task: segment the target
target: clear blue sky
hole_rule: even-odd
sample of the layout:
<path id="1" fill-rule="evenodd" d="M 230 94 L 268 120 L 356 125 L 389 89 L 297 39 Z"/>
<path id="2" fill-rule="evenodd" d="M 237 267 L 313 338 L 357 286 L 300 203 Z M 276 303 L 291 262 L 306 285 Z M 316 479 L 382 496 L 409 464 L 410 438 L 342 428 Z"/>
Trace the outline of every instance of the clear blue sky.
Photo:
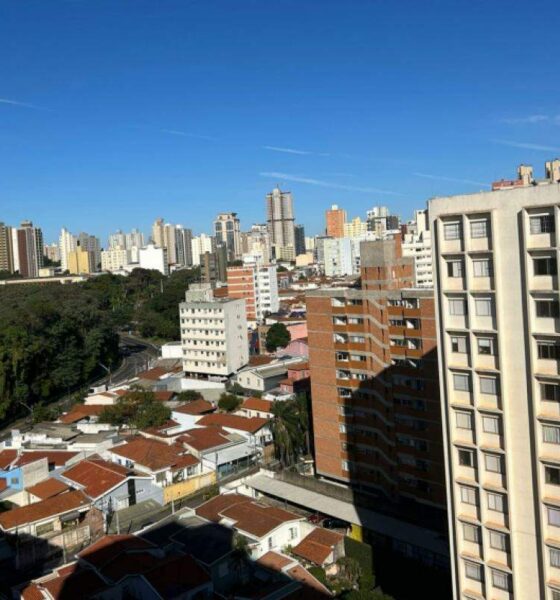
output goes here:
<path id="1" fill-rule="evenodd" d="M 101 235 L 103 242 L 113 229 L 139 226 L 146 231 L 157 216 L 209 233 L 217 211 L 238 211 L 244 228 L 264 220 L 264 195 L 277 183 L 294 193 L 296 217 L 314 235 L 324 227 L 324 210 L 335 201 L 355 217 L 376 204 L 386 204 L 406 218 L 430 196 L 475 191 L 494 179 L 513 176 L 518 162 L 532 163 L 540 175 L 544 161 L 560 153 L 560 9 L 555 1 L 477 0 L 0 0 L 0 219 L 14 225 L 26 217 L 43 227 L 47 241 L 55 239 L 60 226 Z"/>

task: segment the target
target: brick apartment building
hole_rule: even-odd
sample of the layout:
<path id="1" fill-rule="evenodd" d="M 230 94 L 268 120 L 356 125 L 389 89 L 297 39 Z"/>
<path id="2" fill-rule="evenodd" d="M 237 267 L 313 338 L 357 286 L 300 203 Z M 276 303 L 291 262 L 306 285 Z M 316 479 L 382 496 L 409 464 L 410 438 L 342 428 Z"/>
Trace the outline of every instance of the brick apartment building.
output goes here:
<path id="1" fill-rule="evenodd" d="M 400 238 L 362 243 L 361 285 L 353 288 L 312 291 L 307 294 L 307 307 L 315 455 L 317 474 L 350 484 L 354 490 L 383 496 L 391 501 L 409 499 L 440 508 L 445 507 L 445 488 L 433 290 L 429 289 L 414 289 L 414 259 L 402 257 Z"/>

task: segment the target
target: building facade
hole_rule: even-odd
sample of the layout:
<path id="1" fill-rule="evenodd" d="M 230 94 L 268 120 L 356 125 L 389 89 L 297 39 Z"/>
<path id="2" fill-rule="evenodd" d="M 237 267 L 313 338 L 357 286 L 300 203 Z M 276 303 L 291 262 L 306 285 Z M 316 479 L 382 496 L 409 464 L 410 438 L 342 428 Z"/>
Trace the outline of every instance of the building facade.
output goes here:
<path id="1" fill-rule="evenodd" d="M 523 167 L 519 185 L 496 187 L 495 191 L 430 200 L 429 207 L 434 244 L 434 269 L 440 354 L 440 370 L 448 492 L 448 511 L 455 598 L 529 599 L 559 600 L 560 596 L 560 320 L 558 272 L 558 232 L 560 228 L 560 186 L 551 163 L 546 181 L 534 181 L 530 167 Z"/>
<path id="2" fill-rule="evenodd" d="M 409 501 L 436 508 L 441 513 L 445 505 L 445 489 L 440 406 L 439 402 L 434 301 L 432 292 L 413 289 L 413 265 L 411 259 L 402 257 L 399 239 L 362 243 L 361 289 L 351 288 L 312 291 L 306 294 L 313 422 L 316 469 L 318 474 L 345 483 L 353 489 L 378 496 L 397 507 Z"/>
<path id="3" fill-rule="evenodd" d="M 158 270 L 164 275 L 169 275 L 169 264 L 167 256 L 167 249 L 155 246 L 154 244 L 148 244 L 147 246 L 139 250 L 139 264 L 140 268 Z"/>
<path id="4" fill-rule="evenodd" d="M 290 250 L 295 259 L 295 222 L 293 206 L 293 201 L 291 192 L 282 192 L 278 187 L 266 196 L 267 220 L 267 224 L 271 239 L 271 243 L 275 249 L 275 257 L 290 255 Z"/>
<path id="5" fill-rule="evenodd" d="M 303 225 L 295 225 L 295 253 L 296 257 L 302 255 L 306 254 L 305 230 Z"/>
<path id="6" fill-rule="evenodd" d="M 179 306 L 183 357 L 183 367 L 187 375 L 203 378 L 215 377 L 223 380 L 248 363 L 248 344 L 246 311 L 244 301 L 240 299 L 215 299 L 210 284 L 196 284 L 190 286 L 183 303 Z"/>
<path id="7" fill-rule="evenodd" d="M 347 220 L 347 215 L 346 211 L 334 204 L 325 212 L 326 225 L 326 235 L 336 238 L 345 237 L 344 227 Z"/>
<path id="8" fill-rule="evenodd" d="M 407 224 L 406 230 L 403 234 L 403 241 L 402 246 L 403 252 L 403 256 L 410 256 L 414 258 L 415 281 L 416 286 L 424 288 L 426 287 L 433 288 L 432 251 L 431 233 L 429 227 L 428 210 L 416 210 L 415 217 L 412 223 Z"/>
<path id="9" fill-rule="evenodd" d="M 44 245 L 42 231 L 40 228 L 34 227 L 32 221 L 23 221 L 18 229 L 15 230 L 17 245 L 14 249 L 14 256 L 17 249 L 17 257 L 18 271 L 23 277 L 34 278 L 39 276 L 39 271 L 43 265 L 43 249 Z"/>
<path id="10" fill-rule="evenodd" d="M 226 247 L 229 261 L 238 260 L 241 256 L 241 241 L 240 222 L 236 213 L 219 213 L 214 222 L 214 230 L 216 243 L 223 242 Z"/>
<path id="11" fill-rule="evenodd" d="M 13 249 L 12 228 L 4 223 L 0 221 L 0 271 L 11 273 L 14 273 Z"/>

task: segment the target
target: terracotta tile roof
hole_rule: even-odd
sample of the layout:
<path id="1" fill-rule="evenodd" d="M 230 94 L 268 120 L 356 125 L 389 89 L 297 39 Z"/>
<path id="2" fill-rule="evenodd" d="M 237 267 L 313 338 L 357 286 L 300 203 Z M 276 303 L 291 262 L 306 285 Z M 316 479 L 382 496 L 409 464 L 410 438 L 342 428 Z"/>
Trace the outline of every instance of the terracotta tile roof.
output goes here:
<path id="1" fill-rule="evenodd" d="M 102 413 L 103 410 L 107 408 L 107 405 L 85 404 L 81 404 L 73 407 L 71 411 L 59 417 L 59 421 L 63 423 L 69 424 L 77 422 L 87 417 L 98 416 Z"/>
<path id="2" fill-rule="evenodd" d="M 17 455 L 17 450 L 7 449 L 3 449 L 5 450 L 0 451 L 0 469 L 7 470 L 11 463 L 16 459 Z"/>
<path id="3" fill-rule="evenodd" d="M 46 458 L 49 465 L 53 464 L 57 467 L 65 466 L 70 460 L 78 455 L 78 452 L 64 451 L 25 451 L 19 455 L 14 466 L 22 466 L 44 458 Z"/>
<path id="4" fill-rule="evenodd" d="M 274 357 L 265 355 L 254 355 L 249 358 L 249 366 L 260 366 L 265 365 L 271 363 L 274 359 Z"/>
<path id="5" fill-rule="evenodd" d="M 141 372 L 136 375 L 137 378 L 141 379 L 157 381 L 163 376 L 168 375 L 169 371 L 161 367 L 154 367 L 154 368 Z"/>
<path id="6" fill-rule="evenodd" d="M 160 391 L 153 391 L 155 400 L 163 402 L 167 402 L 171 400 L 175 394 L 175 392 L 163 390 L 158 390 Z"/>
<path id="7" fill-rule="evenodd" d="M 128 475 L 131 474 L 130 470 L 111 462 L 105 461 L 96 455 L 79 462 L 61 474 L 66 478 L 84 487 L 84 492 L 93 499 L 96 499 L 127 479 Z"/>
<path id="8" fill-rule="evenodd" d="M 332 531 L 320 528 L 316 528 L 297 545 L 293 549 L 293 553 L 302 558 L 321 566 L 324 564 L 336 545 L 345 538 L 342 534 Z"/>
<path id="9" fill-rule="evenodd" d="M 49 478 L 26 489 L 27 492 L 43 500 L 52 497 L 56 496 L 71 489 L 68 485 L 57 479 L 53 478 Z"/>
<path id="10" fill-rule="evenodd" d="M 275 571 L 281 571 L 289 565 L 294 563 L 294 560 L 286 556 L 273 551 L 269 551 L 256 561 L 258 563 L 262 566 L 271 569 Z"/>
<path id="11" fill-rule="evenodd" d="M 121 554 L 127 552 L 145 551 L 156 548 L 153 544 L 147 540 L 131 534 L 123 534 L 121 535 L 106 535 L 93 544 L 81 551 L 78 555 L 80 559 L 85 561 L 97 569 L 100 570 L 111 563 Z"/>
<path id="12" fill-rule="evenodd" d="M 178 555 L 180 556 L 171 557 L 158 564 L 149 572 L 144 574 L 144 577 L 160 595 L 163 598 L 173 598 L 211 582 L 209 574 L 189 555 Z"/>
<path id="13" fill-rule="evenodd" d="M 102 591 L 107 587 L 106 583 L 93 570 L 77 568 L 75 564 L 72 569 L 67 568 L 63 569 L 59 569 L 55 575 L 42 581 L 36 581 L 25 589 L 22 595 L 27 600 L 44 599 L 45 597 L 41 591 L 42 589 L 47 593 L 49 598 L 54 598 L 54 600 L 64 600 L 72 598 L 89 598 Z M 29 589 L 31 594 L 27 595 Z"/>
<path id="14" fill-rule="evenodd" d="M 272 408 L 273 402 L 271 401 L 255 397 L 246 398 L 241 406 L 241 409 L 254 410 L 262 412 L 272 413 Z"/>
<path id="15" fill-rule="evenodd" d="M 305 568 L 299 564 L 286 570 L 285 573 L 291 577 L 291 578 L 304 584 L 306 590 L 310 589 L 328 596 L 332 596 L 331 592 Z M 303 595 L 302 597 L 306 598 L 310 597 L 306 591 Z"/>
<path id="16" fill-rule="evenodd" d="M 228 287 L 226 286 L 223 286 L 216 288 L 213 290 L 213 294 L 214 298 L 223 298 L 228 297 Z"/>
<path id="17" fill-rule="evenodd" d="M 202 451 L 222 446 L 231 443 L 230 439 L 227 437 L 227 433 L 219 428 L 215 427 L 203 427 L 187 430 L 176 440 L 191 447 L 198 451 Z"/>
<path id="18" fill-rule="evenodd" d="M 310 362 L 306 361 L 305 362 L 297 363 L 290 365 L 288 365 L 288 370 L 300 371 L 303 370 L 309 370 L 309 363 Z"/>
<path id="19" fill-rule="evenodd" d="M 206 415 L 197 421 L 197 424 L 203 426 L 216 426 L 226 428 L 234 429 L 251 433 L 255 433 L 263 427 L 268 424 L 268 419 L 257 417 L 248 418 L 243 416 L 220 413 L 216 413 L 214 414 Z"/>
<path id="20" fill-rule="evenodd" d="M 157 471 L 170 468 L 175 469 L 179 469 L 197 464 L 200 462 L 197 458 L 190 454 L 186 453 L 184 448 L 178 444 L 171 445 L 152 439 L 140 437 L 136 437 L 127 443 L 110 449 L 111 452 L 137 463 L 138 468 L 145 467 L 153 471 Z"/>
<path id="21" fill-rule="evenodd" d="M 260 504 L 248 497 L 236 494 L 227 494 L 213 498 L 196 509 L 196 514 L 201 517 L 214 522 L 219 522 L 224 518 L 232 520 L 235 528 L 260 538 L 266 535 L 283 523 L 300 519 L 298 515 L 281 509 Z"/>
<path id="22" fill-rule="evenodd" d="M 0 478 L 0 492 L 5 491 L 3 490 L 7 489 L 7 480 L 4 478 Z"/>
<path id="23" fill-rule="evenodd" d="M 174 412 L 178 412 L 182 414 L 193 415 L 199 415 L 215 411 L 214 405 L 210 402 L 206 400 L 202 399 L 198 399 L 188 403 L 172 409 Z"/>
<path id="24" fill-rule="evenodd" d="M 158 436 L 162 437 L 166 437 L 174 435 L 178 435 L 176 433 L 172 434 L 168 433 L 168 430 L 176 428 L 180 426 L 178 422 L 172 419 L 168 419 L 166 422 L 159 426 L 150 427 L 143 430 L 142 431 L 149 434 Z"/>
<path id="25" fill-rule="evenodd" d="M 116 583 L 128 575 L 140 575 L 154 568 L 154 563 L 156 558 L 153 552 L 138 550 L 131 552 L 125 550 L 100 569 L 101 574 L 106 578 Z"/>
<path id="26" fill-rule="evenodd" d="M 25 506 L 15 508 L 0 514 L 0 527 L 5 530 L 9 530 L 29 523 L 33 523 L 44 519 L 75 510 L 79 508 L 89 506 L 90 501 L 80 490 L 75 490 Z"/>

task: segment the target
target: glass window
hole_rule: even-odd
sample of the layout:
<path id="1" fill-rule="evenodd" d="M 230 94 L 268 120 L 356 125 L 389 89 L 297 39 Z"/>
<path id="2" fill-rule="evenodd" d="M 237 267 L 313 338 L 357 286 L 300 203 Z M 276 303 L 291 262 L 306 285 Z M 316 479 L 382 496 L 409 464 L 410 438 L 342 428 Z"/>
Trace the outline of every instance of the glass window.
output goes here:
<path id="1" fill-rule="evenodd" d="M 548 425 L 543 425 L 543 442 L 555 444 L 560 444 L 560 427 L 556 426 Z"/>
<path id="2" fill-rule="evenodd" d="M 505 512 L 504 507 L 505 506 L 504 497 L 502 494 L 488 492 L 487 497 L 488 509 L 496 512 L 503 513 Z"/>
<path id="3" fill-rule="evenodd" d="M 560 360 L 560 345 L 558 345 L 553 341 L 537 341 L 538 358 L 541 359 Z"/>
<path id="4" fill-rule="evenodd" d="M 491 416 L 482 416 L 483 431 L 485 432 L 495 434 L 500 434 L 500 424 L 499 417 Z"/>
<path id="5" fill-rule="evenodd" d="M 546 507 L 547 513 L 547 521 L 550 526 L 560 527 L 560 508 L 549 506 Z"/>
<path id="6" fill-rule="evenodd" d="M 545 483 L 553 485 L 560 485 L 560 469 L 555 467 L 545 466 Z"/>
<path id="7" fill-rule="evenodd" d="M 453 353 L 458 353 L 465 354 L 467 351 L 467 341 L 465 336 L 451 336 L 451 348 Z"/>
<path id="8" fill-rule="evenodd" d="M 459 449 L 458 451 L 459 465 L 464 466 L 470 467 L 474 467 L 474 451 L 470 450 Z"/>
<path id="9" fill-rule="evenodd" d="M 509 591 L 510 587 L 509 581 L 510 581 L 509 575 L 505 572 L 494 569 L 491 570 L 492 578 L 492 583 L 493 587 L 504 590 Z"/>
<path id="10" fill-rule="evenodd" d="M 557 266 L 555 257 L 537 257 L 533 259 L 533 270 L 535 276 L 544 276 L 551 275 L 553 276 L 557 274 Z"/>
<path id="11" fill-rule="evenodd" d="M 478 353 L 482 355 L 495 355 L 494 338 L 477 338 L 477 343 Z"/>
<path id="12" fill-rule="evenodd" d="M 507 534 L 501 532 L 490 530 L 489 533 L 489 542 L 491 547 L 502 551 L 506 552 L 508 547 L 507 538 Z"/>
<path id="13" fill-rule="evenodd" d="M 490 259 L 486 258 L 487 259 L 479 259 L 473 260 L 473 273 L 474 277 L 491 277 L 492 273 L 491 264 Z"/>
<path id="14" fill-rule="evenodd" d="M 453 278 L 459 278 L 463 277 L 463 262 L 460 260 L 453 260 L 447 262 L 447 269 L 448 277 Z"/>
<path id="15" fill-rule="evenodd" d="M 558 318 L 559 314 L 559 302 L 556 300 L 547 299 L 543 300 L 535 300 L 536 312 L 537 317 L 546 318 Z"/>
<path id="16" fill-rule="evenodd" d="M 542 400 L 551 401 L 560 401 L 560 385 L 551 383 L 540 383 L 541 398 Z"/>
<path id="17" fill-rule="evenodd" d="M 479 382 L 480 380 L 480 390 L 481 394 L 498 395 L 498 380 L 494 377 L 480 377 Z"/>
<path id="18" fill-rule="evenodd" d="M 550 565 L 553 567 L 560 568 L 560 549 L 552 548 L 549 549 L 550 555 Z"/>
<path id="19" fill-rule="evenodd" d="M 453 386 L 454 390 L 461 391 L 470 391 L 470 382 L 469 375 L 465 373 L 453 373 Z"/>
<path id="20" fill-rule="evenodd" d="M 555 231 L 555 224 L 553 215 L 549 214 L 533 216 L 530 217 L 530 233 L 532 234 L 551 233 Z"/>
<path id="21" fill-rule="evenodd" d="M 477 494 L 476 489 L 466 486 L 460 486 L 461 500 L 463 503 L 477 506 Z"/>
<path id="22" fill-rule="evenodd" d="M 36 529 L 36 535 L 39 536 L 44 535 L 53 531 L 54 531 L 54 521 L 50 521 L 52 522 L 45 523 L 37 526 Z"/>
<path id="23" fill-rule="evenodd" d="M 487 219 L 471 221 L 470 226 L 471 238 L 483 238 L 488 237 L 488 223 Z"/>
<path id="24" fill-rule="evenodd" d="M 480 531 L 478 527 L 470 524 L 463 523 L 463 536 L 465 540 L 470 542 L 479 543 L 480 541 Z"/>
<path id="25" fill-rule="evenodd" d="M 469 561 L 465 561 L 465 575 L 467 578 L 475 580 L 481 582 L 482 580 L 482 569 L 481 565 Z"/>
<path id="26" fill-rule="evenodd" d="M 464 316 L 466 311 L 465 310 L 465 302 L 463 298 L 450 298 L 448 302 L 449 302 L 449 311 L 450 315 L 460 316 Z"/>
<path id="27" fill-rule="evenodd" d="M 463 429 L 472 430 L 472 416 L 469 412 L 459 411 L 456 414 L 456 423 L 457 427 Z"/>
<path id="28" fill-rule="evenodd" d="M 502 473 L 502 460 L 499 455 L 491 454 L 485 454 L 485 467 L 488 472 Z"/>
<path id="29" fill-rule="evenodd" d="M 460 222 L 455 222 L 451 223 L 444 223 L 444 240 L 455 240 L 460 239 L 461 235 L 461 226 Z"/>
<path id="30" fill-rule="evenodd" d="M 552 593 L 551 600 L 560 600 L 560 591 L 558 591 L 552 590 Z"/>
<path id="31" fill-rule="evenodd" d="M 492 316 L 492 298 L 475 298 L 475 311 L 476 315 L 481 316 Z"/>

